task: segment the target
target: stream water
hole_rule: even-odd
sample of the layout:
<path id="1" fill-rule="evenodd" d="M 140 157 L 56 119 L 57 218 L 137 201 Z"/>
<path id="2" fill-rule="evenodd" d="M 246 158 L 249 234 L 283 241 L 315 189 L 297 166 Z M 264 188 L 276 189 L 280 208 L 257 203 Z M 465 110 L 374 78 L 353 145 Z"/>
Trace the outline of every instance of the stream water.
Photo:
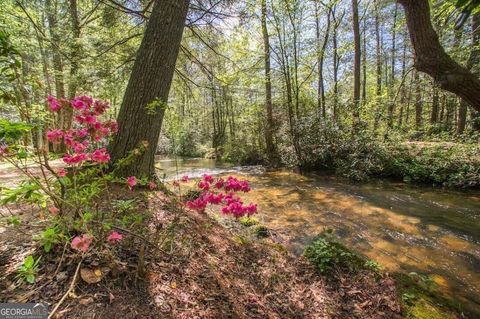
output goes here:
<path id="1" fill-rule="evenodd" d="M 245 201 L 259 204 L 258 218 L 268 227 L 281 234 L 286 246 L 294 253 L 300 254 L 306 244 L 326 228 L 333 228 L 343 242 L 381 264 L 389 271 L 415 272 L 430 276 L 444 295 L 452 299 L 468 312 L 480 319 L 480 193 L 449 191 L 436 188 L 415 186 L 387 181 L 375 181 L 367 183 L 355 184 L 333 176 L 309 173 L 304 175 L 288 171 L 267 172 L 260 167 L 235 167 L 225 164 L 217 164 L 214 160 L 200 159 L 158 159 L 157 166 L 167 179 L 185 175 L 199 177 L 206 173 L 225 175 L 245 175 L 251 183 L 253 190 L 245 196 Z"/>

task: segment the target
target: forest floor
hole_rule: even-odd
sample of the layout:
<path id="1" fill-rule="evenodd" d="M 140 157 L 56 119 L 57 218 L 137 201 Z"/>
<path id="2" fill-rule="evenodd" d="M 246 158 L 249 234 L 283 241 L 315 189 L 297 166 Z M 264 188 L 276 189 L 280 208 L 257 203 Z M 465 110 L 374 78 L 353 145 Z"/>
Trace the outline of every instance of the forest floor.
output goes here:
<path id="1" fill-rule="evenodd" d="M 138 277 L 138 262 L 143 242 L 137 238 L 122 241 L 114 255 L 105 253 L 101 260 L 95 256 L 84 256 L 81 263 L 78 255 L 69 253 L 67 247 L 58 247 L 54 252 L 44 256 L 34 285 L 20 283 L 16 277 L 16 270 L 26 255 L 40 255 L 39 243 L 31 239 L 43 228 L 43 217 L 41 213 L 26 207 L 10 207 L 10 212 L 19 216 L 22 221 L 17 227 L 0 225 L 0 298 L 2 302 L 47 302 L 51 311 L 64 295 L 65 300 L 55 313 L 54 318 L 392 318 L 401 317 L 401 306 L 394 281 L 388 274 L 376 275 L 365 272 L 355 274 L 338 271 L 329 276 L 320 276 L 304 258 L 295 258 L 271 238 L 248 240 L 238 234 L 234 227 L 227 227 L 211 216 L 179 208 L 172 197 L 156 192 L 146 195 L 139 191 L 134 192 L 117 190 L 115 194 L 120 198 L 132 198 L 143 202 L 136 209 L 151 212 L 151 217 L 148 222 L 150 229 L 162 229 L 167 235 L 157 247 L 150 247 L 145 250 L 145 275 Z M 72 285 L 77 268 L 80 269 L 76 282 Z M 74 288 L 68 293 L 69 286 Z"/>

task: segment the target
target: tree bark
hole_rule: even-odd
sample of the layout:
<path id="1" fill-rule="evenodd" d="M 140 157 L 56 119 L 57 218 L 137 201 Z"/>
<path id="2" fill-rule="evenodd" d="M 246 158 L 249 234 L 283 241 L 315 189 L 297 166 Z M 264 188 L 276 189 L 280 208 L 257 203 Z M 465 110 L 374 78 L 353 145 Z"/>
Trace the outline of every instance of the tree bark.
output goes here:
<path id="1" fill-rule="evenodd" d="M 394 95 L 395 95 L 394 91 L 395 81 L 395 70 L 396 48 L 396 30 L 398 11 L 398 4 L 395 4 L 394 17 L 392 36 L 391 66 L 391 70 L 389 86 L 389 94 L 390 100 L 388 106 L 388 120 L 387 122 L 388 128 L 392 128 L 394 119 L 395 108 Z"/>
<path id="2" fill-rule="evenodd" d="M 420 130 L 422 126 L 423 122 L 422 116 L 423 112 L 423 107 L 421 93 L 421 88 L 419 75 L 418 71 L 415 71 L 414 80 L 415 78 L 415 128 L 416 130 Z"/>
<path id="3" fill-rule="evenodd" d="M 433 83 L 432 90 L 432 110 L 431 114 L 430 121 L 431 124 L 435 124 L 438 122 L 439 108 L 439 96 L 437 87 Z"/>
<path id="4" fill-rule="evenodd" d="M 273 138 L 274 130 L 273 109 L 272 98 L 271 67 L 270 54 L 270 46 L 269 35 L 267 25 L 267 5 L 266 0 L 262 0 L 261 7 L 262 14 L 261 16 L 262 32 L 264 44 L 265 86 L 265 104 L 266 118 L 265 137 L 267 156 L 269 161 L 271 165 L 277 166 L 278 162 Z"/>
<path id="5" fill-rule="evenodd" d="M 324 68 L 325 53 L 328 42 L 331 24 L 331 12 L 332 10 L 330 6 L 327 7 L 327 24 L 324 37 L 322 42 L 320 45 L 320 16 L 318 4 L 316 1 L 315 3 L 316 32 L 317 43 L 318 47 L 317 59 L 318 69 L 318 77 L 317 100 L 318 108 L 321 113 L 323 119 L 327 118 L 326 117 L 326 111 L 325 90 L 323 70 Z"/>
<path id="6" fill-rule="evenodd" d="M 476 14 L 472 16 L 471 30 L 472 28 L 472 47 L 467 65 L 467 68 L 471 70 L 474 74 L 478 76 L 480 72 L 479 66 L 480 62 L 480 47 L 479 49 L 480 41 L 480 14 Z M 472 129 L 476 131 L 480 131 L 480 111 L 473 109 L 471 111 L 471 117 Z M 461 111 L 467 112 L 466 108 L 468 103 L 462 99 L 461 106 Z"/>
<path id="7" fill-rule="evenodd" d="M 382 50 L 382 39 L 380 31 L 380 21 L 378 4 L 378 0 L 374 0 L 375 20 L 375 27 L 376 49 L 376 91 L 375 108 L 374 120 L 373 131 L 375 136 L 379 125 L 380 119 L 382 112 L 383 105 L 381 97 L 382 91 L 382 58 L 381 54 Z"/>
<path id="8" fill-rule="evenodd" d="M 354 44 L 355 49 L 354 62 L 354 83 L 353 108 L 353 124 L 355 128 L 360 122 L 360 109 L 361 77 L 361 44 L 359 22 L 358 8 L 358 4 L 357 0 L 352 0 L 353 22 Z"/>
<path id="9" fill-rule="evenodd" d="M 333 89 L 333 118 L 335 123 L 338 119 L 339 115 L 338 104 L 338 87 L 339 81 L 338 77 L 339 73 L 340 57 L 338 51 L 338 29 L 343 19 L 345 12 L 344 12 L 337 18 L 336 14 L 337 6 L 335 3 L 332 8 L 333 32 L 332 31 L 333 59 L 333 78 L 334 82 Z"/>
<path id="10" fill-rule="evenodd" d="M 431 76 L 438 85 L 443 89 L 453 93 L 467 102 L 476 110 L 480 112 L 480 79 L 467 69 L 454 61 L 445 51 L 440 42 L 431 22 L 429 0 L 396 0 L 404 7 L 406 14 L 406 18 L 411 40 L 414 50 L 415 61 L 414 65 L 417 70 L 425 73 Z"/>
<path id="11" fill-rule="evenodd" d="M 119 131 L 109 148 L 113 164 L 117 163 L 142 144 L 147 146 L 146 150 L 140 154 L 135 160 L 116 172 L 121 176 L 134 175 L 140 177 L 151 177 L 155 175 L 154 166 L 154 158 L 165 109 L 174 72 L 183 32 L 190 0 L 157 0 L 154 4 L 132 71 L 118 116 Z"/>

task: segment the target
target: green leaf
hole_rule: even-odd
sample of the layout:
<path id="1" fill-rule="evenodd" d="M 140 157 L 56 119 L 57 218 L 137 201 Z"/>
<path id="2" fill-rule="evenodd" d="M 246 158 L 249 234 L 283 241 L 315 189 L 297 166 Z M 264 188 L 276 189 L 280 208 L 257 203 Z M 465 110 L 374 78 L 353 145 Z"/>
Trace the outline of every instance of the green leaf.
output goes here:
<path id="1" fill-rule="evenodd" d="M 26 276 L 26 281 L 31 284 L 33 284 L 35 281 L 35 276 L 34 274 L 30 274 Z"/>
<path id="2" fill-rule="evenodd" d="M 45 242 L 43 246 L 46 253 L 50 252 L 50 251 L 52 247 L 52 243 L 50 242 Z"/>
<path id="3" fill-rule="evenodd" d="M 24 261 L 24 263 L 23 263 L 26 268 L 32 268 L 34 264 L 34 259 L 30 254 Z"/>

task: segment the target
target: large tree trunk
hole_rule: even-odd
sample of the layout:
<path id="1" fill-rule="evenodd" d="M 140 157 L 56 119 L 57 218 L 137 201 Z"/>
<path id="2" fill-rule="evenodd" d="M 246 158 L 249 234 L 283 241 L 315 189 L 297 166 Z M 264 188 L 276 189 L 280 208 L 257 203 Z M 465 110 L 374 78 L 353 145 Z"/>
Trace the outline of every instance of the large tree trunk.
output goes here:
<path id="1" fill-rule="evenodd" d="M 163 117 L 174 72 L 181 41 L 190 0 L 156 0 L 142 41 L 137 55 L 118 116 L 119 132 L 110 146 L 110 151 L 113 163 L 117 163 L 142 144 L 148 144 L 147 149 L 142 153 L 130 164 L 118 171 L 121 176 L 135 175 L 141 177 L 149 177 L 154 175 L 154 158 L 162 123 Z"/>
<path id="2" fill-rule="evenodd" d="M 262 0 L 261 6 L 262 14 L 261 18 L 262 30 L 264 45 L 264 53 L 265 75 L 265 102 L 266 118 L 265 137 L 267 156 L 270 164 L 274 166 L 278 164 L 278 160 L 274 143 L 273 139 L 274 129 L 272 95 L 271 70 L 270 51 L 270 46 L 269 35 L 267 27 L 267 7 L 266 0 Z"/>
<path id="3" fill-rule="evenodd" d="M 467 102 L 476 110 L 480 112 L 480 80 L 466 68 L 455 62 L 444 50 L 433 27 L 431 21 L 429 0 L 396 0 L 404 7 L 406 14 L 407 24 L 410 34 L 411 41 L 415 52 L 415 68 L 420 71 L 429 74 L 440 87 L 455 94 Z"/>
<path id="4" fill-rule="evenodd" d="M 358 8 L 358 4 L 357 0 L 352 0 L 353 21 L 354 43 L 355 50 L 354 63 L 354 82 L 353 111 L 353 124 L 355 128 L 360 122 L 360 109 L 361 77 L 361 47 L 360 32 L 359 23 Z"/>

